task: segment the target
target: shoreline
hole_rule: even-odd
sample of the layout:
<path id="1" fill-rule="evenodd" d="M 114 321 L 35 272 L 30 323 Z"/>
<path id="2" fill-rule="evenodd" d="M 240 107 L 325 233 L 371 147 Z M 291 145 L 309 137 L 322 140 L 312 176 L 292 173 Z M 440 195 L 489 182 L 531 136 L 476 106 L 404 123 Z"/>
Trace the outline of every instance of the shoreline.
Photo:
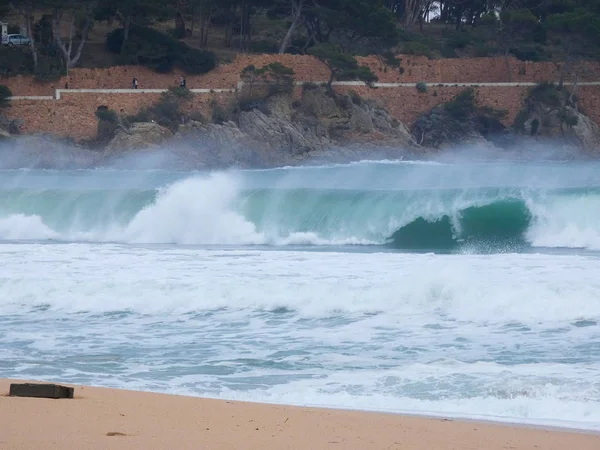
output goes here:
<path id="1" fill-rule="evenodd" d="M 346 409 L 338 409 L 237 401 L 179 395 L 65 384 L 75 387 L 75 398 L 71 400 L 53 400 L 7 396 L 9 384 L 23 380 L 0 379 L 0 419 L 6 432 L 0 436 L 0 447 L 9 449 L 26 448 L 128 448 L 188 448 L 301 449 L 305 448 L 437 449 L 465 448 L 493 450 L 498 449 L 554 449 L 575 448 L 583 450 L 600 448 L 600 431 L 481 420 Z"/>

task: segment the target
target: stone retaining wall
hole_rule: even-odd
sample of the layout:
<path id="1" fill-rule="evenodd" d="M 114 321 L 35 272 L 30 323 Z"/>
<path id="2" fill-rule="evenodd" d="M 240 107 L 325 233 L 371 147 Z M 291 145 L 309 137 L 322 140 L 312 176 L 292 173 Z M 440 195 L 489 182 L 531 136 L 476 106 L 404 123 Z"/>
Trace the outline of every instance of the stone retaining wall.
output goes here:
<path id="1" fill-rule="evenodd" d="M 422 81 L 430 83 L 484 83 L 557 81 L 560 73 L 560 64 L 521 62 L 513 58 L 494 58 L 456 59 L 429 60 L 425 57 L 400 55 L 402 69 L 386 66 L 380 58 L 374 56 L 358 58 L 360 63 L 368 65 L 378 76 L 381 83 L 412 83 Z M 78 140 L 92 138 L 96 132 L 97 121 L 94 114 L 98 106 L 104 105 L 124 114 L 132 114 L 158 100 L 160 93 L 75 93 L 63 92 L 60 100 L 14 100 L 6 115 L 25 120 L 24 131 L 50 133 L 60 136 L 69 136 Z M 72 69 L 69 76 L 53 83 L 39 84 L 29 77 L 0 78 L 0 83 L 9 86 L 15 96 L 53 96 L 56 89 L 129 89 L 133 75 L 139 79 L 139 88 L 162 89 L 178 85 L 180 73 L 158 74 L 146 68 L 135 66 L 122 66 L 105 69 Z M 232 63 L 222 65 L 205 76 L 187 76 L 188 88 L 215 89 L 232 89 L 238 85 L 241 70 L 252 63 L 257 67 L 276 61 L 294 69 L 296 81 L 326 81 L 329 73 L 327 67 L 313 57 L 294 55 L 240 55 Z M 383 87 L 372 89 L 362 86 L 336 86 L 340 92 L 356 91 L 362 96 L 381 100 L 395 118 L 410 126 L 419 115 L 434 106 L 449 100 L 464 88 L 455 86 L 431 86 L 427 93 L 420 93 L 413 87 Z M 512 123 L 529 88 L 522 86 L 475 86 L 479 104 L 509 111 L 506 123 Z M 600 86 L 584 86 L 579 88 L 582 109 L 596 122 L 600 124 Z M 205 93 L 195 95 L 185 108 L 210 115 L 211 101 L 224 102 L 235 93 Z M 600 63 L 585 62 L 579 66 L 580 81 L 600 81 Z"/>

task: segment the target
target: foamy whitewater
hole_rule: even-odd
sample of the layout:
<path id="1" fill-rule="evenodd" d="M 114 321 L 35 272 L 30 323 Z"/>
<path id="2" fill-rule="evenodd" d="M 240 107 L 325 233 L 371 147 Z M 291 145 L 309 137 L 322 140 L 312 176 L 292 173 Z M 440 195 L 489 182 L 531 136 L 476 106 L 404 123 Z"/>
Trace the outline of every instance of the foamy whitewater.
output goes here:
<path id="1" fill-rule="evenodd" d="M 600 430 L 600 163 L 427 163 L 388 161 L 317 167 L 211 173 L 172 173 L 160 171 L 0 171 L 0 377 L 37 379 L 245 400 L 476 418 Z"/>

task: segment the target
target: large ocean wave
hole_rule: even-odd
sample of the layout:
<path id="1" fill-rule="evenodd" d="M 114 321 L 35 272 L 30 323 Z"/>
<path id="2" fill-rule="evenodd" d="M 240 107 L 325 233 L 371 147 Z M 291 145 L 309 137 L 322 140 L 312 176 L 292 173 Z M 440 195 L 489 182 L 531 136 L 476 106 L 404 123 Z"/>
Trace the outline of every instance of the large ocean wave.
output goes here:
<path id="1" fill-rule="evenodd" d="M 600 189 L 596 187 L 556 188 L 490 187 L 395 189 L 369 189 L 347 186 L 342 189 L 328 187 L 248 186 L 239 175 L 228 173 L 197 175 L 167 183 L 158 188 L 106 187 L 84 188 L 2 186 L 0 201 L 0 240 L 46 240 L 198 245 L 373 245 L 410 250 L 450 250 L 517 251 L 529 246 L 539 247 L 600 249 Z"/>

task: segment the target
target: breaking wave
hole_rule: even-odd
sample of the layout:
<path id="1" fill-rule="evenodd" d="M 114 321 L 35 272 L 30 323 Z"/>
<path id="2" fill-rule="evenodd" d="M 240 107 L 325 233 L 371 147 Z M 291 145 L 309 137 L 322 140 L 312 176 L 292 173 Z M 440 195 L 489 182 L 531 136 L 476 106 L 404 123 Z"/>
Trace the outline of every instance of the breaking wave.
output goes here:
<path id="1" fill-rule="evenodd" d="M 597 187 L 559 189 L 491 188 L 439 189 L 336 189 L 321 187 L 247 187 L 235 173 L 217 173 L 208 175 L 197 175 L 165 184 L 157 189 L 107 187 L 90 189 L 2 187 L 0 202 L 0 240 L 57 240 L 156 244 L 169 243 L 188 245 L 377 245 L 408 250 L 442 250 L 469 249 L 514 251 L 530 246 L 600 249 L 600 191 Z"/>

